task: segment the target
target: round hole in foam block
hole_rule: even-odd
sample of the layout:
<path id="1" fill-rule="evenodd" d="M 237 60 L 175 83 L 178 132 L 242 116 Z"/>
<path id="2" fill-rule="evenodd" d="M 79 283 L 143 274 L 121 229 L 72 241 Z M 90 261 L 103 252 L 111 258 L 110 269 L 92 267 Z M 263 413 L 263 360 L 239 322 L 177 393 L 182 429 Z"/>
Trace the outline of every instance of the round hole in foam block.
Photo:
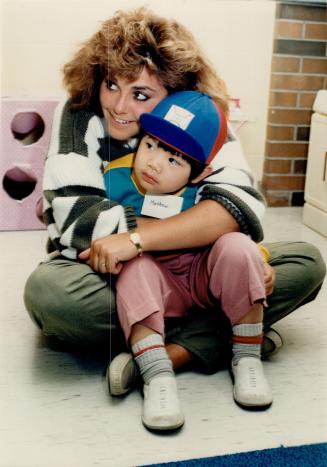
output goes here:
<path id="1" fill-rule="evenodd" d="M 33 193 L 34 190 L 37 183 L 37 179 L 31 170 L 15 167 L 8 170 L 5 174 L 2 181 L 3 188 L 10 198 L 17 200 L 22 200 L 26 198 Z"/>
<path id="2" fill-rule="evenodd" d="M 41 138 L 43 134 L 45 129 L 45 125 L 43 120 L 40 115 L 36 112 L 18 112 L 14 117 L 11 124 L 11 130 L 16 140 L 20 141 L 24 145 L 30 145 L 35 143 Z"/>

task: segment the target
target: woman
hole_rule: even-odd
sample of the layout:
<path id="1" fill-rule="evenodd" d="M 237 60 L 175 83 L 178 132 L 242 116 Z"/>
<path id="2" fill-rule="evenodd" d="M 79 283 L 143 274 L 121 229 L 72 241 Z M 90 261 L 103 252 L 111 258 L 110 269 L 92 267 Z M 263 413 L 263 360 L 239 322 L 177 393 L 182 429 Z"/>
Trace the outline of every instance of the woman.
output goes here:
<path id="1" fill-rule="evenodd" d="M 132 152 L 138 141 L 140 115 L 153 109 L 166 95 L 179 90 L 197 89 L 215 97 L 223 109 L 228 113 L 228 99 L 223 81 L 217 75 L 188 31 L 177 22 L 158 17 L 145 8 L 129 12 L 118 12 L 89 40 L 80 49 L 64 69 L 64 82 L 70 97 L 66 103 L 57 108 L 53 124 L 53 133 L 44 172 L 44 216 L 50 238 L 51 259 L 39 265 L 29 278 L 25 290 L 25 304 L 32 318 L 46 334 L 87 347 L 91 344 L 110 347 L 110 358 L 124 347 L 115 312 L 115 276 L 122 263 L 136 256 L 137 250 L 129 234 L 136 229 L 141 237 L 143 251 L 177 250 L 212 245 L 222 234 L 240 231 L 260 242 L 263 236 L 260 220 L 264 210 L 264 199 L 252 186 L 252 178 L 238 142 L 230 131 L 221 153 L 215 169 L 221 173 L 221 182 L 204 186 L 198 194 L 199 203 L 187 211 L 166 220 L 136 219 L 132 208 L 121 206 L 107 198 L 103 180 L 103 168 L 108 162 Z M 325 274 L 325 267 L 319 252 L 312 245 L 301 243 L 280 243 L 267 246 L 270 254 L 270 263 L 265 266 L 265 281 L 268 304 L 264 319 L 264 328 L 273 352 L 277 344 L 270 329 L 272 324 L 317 295 Z M 208 373 L 226 365 L 230 356 L 230 329 L 223 317 L 208 311 L 194 317 L 192 310 L 184 320 L 171 319 L 167 321 L 166 349 L 175 369 L 192 360 Z M 133 380 L 133 369 L 123 364 L 121 371 L 121 392 L 127 391 Z"/>

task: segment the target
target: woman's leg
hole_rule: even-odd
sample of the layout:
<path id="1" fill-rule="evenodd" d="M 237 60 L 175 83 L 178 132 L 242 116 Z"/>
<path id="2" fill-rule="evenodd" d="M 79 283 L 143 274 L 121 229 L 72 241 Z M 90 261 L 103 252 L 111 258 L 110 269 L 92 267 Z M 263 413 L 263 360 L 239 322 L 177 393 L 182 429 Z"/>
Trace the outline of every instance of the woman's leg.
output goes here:
<path id="1" fill-rule="evenodd" d="M 302 242 L 277 242 L 265 244 L 270 253 L 270 257 L 269 264 L 275 269 L 276 275 L 276 280 L 273 294 L 267 297 L 267 307 L 264 314 L 264 329 L 267 330 L 275 323 L 303 305 L 312 301 L 316 298 L 326 275 L 326 266 L 322 257 L 318 249 L 310 243 Z"/>
<path id="2" fill-rule="evenodd" d="M 108 346 L 108 339 L 115 340 L 122 341 L 115 311 L 115 302 L 114 295 L 108 286 L 108 278 L 92 272 L 88 266 L 65 259 L 58 259 L 41 265 L 30 275 L 25 288 L 25 304 L 33 320 L 43 329 L 44 333 L 54 335 L 63 340 L 85 346 L 92 344 Z M 313 245 L 303 242 L 280 242 L 266 244 L 270 252 L 270 264 L 276 269 L 276 281 L 273 294 L 267 298 L 268 306 L 265 310 L 264 327 L 266 331 L 274 323 L 303 305 L 315 299 L 320 289 L 326 273 L 326 267 L 320 253 Z M 182 323 L 174 324 L 175 319 L 169 319 L 170 328 L 166 335 L 168 351 L 175 368 L 189 362 L 191 357 L 195 357 L 195 361 L 202 370 L 208 373 L 213 373 L 226 365 L 230 357 L 229 338 L 230 329 L 222 312 L 216 314 L 208 307 L 199 314 L 198 310 L 191 310 Z M 75 290 L 85 296 L 82 300 L 88 307 L 81 306 L 79 301 L 75 297 Z M 79 286 L 79 274 L 87 285 L 86 289 Z M 91 293 L 86 292 L 90 283 Z M 90 311 L 85 315 L 86 309 Z M 71 270 L 76 272 L 71 275 Z"/>
<path id="3" fill-rule="evenodd" d="M 24 297 L 26 307 L 32 319 L 41 329 L 45 335 L 53 336 L 63 341 L 87 348 L 91 346 L 98 347 L 105 346 L 108 352 L 116 353 L 126 347 L 116 314 L 113 276 L 97 274 L 88 265 L 63 258 L 59 258 L 45 263 L 41 263 L 29 277 L 25 286 Z"/>

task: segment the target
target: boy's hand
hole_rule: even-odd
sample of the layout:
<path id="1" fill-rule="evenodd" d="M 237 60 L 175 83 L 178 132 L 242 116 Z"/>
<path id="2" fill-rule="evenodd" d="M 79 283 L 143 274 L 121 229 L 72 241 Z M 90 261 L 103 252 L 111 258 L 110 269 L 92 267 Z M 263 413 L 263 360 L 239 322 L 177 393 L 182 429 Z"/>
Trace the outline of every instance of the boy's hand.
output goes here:
<path id="1" fill-rule="evenodd" d="M 267 297 L 273 293 L 275 283 L 276 275 L 274 268 L 267 263 L 264 263 L 264 277 L 266 293 Z"/>
<path id="2" fill-rule="evenodd" d="M 85 262 L 91 266 L 91 268 L 98 272 L 105 273 L 119 274 L 123 266 L 122 262 L 130 260 L 137 256 L 137 251 L 129 237 L 131 233 L 127 232 L 126 233 L 114 234 L 100 238 L 92 242 L 91 247 L 79 254 L 79 259 Z"/>

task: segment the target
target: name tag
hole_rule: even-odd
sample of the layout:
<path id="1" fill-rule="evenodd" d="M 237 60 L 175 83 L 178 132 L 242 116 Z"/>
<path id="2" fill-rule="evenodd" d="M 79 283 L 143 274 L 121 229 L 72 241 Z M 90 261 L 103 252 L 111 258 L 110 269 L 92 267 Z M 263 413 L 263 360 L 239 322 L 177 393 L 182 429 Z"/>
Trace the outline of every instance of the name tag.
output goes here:
<path id="1" fill-rule="evenodd" d="M 141 214 L 146 216 L 158 218 L 163 219 L 177 214 L 181 212 L 183 202 L 183 198 L 178 196 L 170 195 L 162 195 L 148 194 L 144 196 L 144 201 L 142 207 Z"/>

